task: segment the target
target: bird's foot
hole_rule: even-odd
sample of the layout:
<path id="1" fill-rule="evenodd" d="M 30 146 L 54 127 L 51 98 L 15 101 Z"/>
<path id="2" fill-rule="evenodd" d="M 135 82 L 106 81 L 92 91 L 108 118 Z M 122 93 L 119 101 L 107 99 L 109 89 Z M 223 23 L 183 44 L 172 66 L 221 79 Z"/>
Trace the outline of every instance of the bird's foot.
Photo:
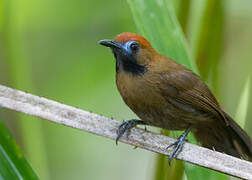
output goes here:
<path id="1" fill-rule="evenodd" d="M 186 136 L 187 136 L 191 129 L 192 128 L 188 128 L 184 133 L 180 135 L 176 141 L 168 146 L 166 149 L 167 149 L 174 146 L 176 148 L 172 151 L 173 152 L 169 154 L 169 166 L 171 163 L 172 159 L 177 157 L 180 151 L 181 151 L 186 140 Z"/>
<path id="2" fill-rule="evenodd" d="M 126 133 L 127 138 L 128 137 L 130 130 L 134 127 L 139 124 L 145 124 L 144 121 L 140 120 L 136 120 L 134 119 L 132 120 L 126 121 L 124 122 L 118 127 L 117 132 L 116 144 L 118 144 L 118 141 L 123 134 Z"/>

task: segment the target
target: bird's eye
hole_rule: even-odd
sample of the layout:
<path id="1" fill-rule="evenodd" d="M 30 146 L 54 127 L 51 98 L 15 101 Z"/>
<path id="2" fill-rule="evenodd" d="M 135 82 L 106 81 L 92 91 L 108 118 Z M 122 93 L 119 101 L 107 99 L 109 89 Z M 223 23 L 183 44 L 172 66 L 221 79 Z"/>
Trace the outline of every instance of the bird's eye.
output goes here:
<path id="1" fill-rule="evenodd" d="M 130 49 L 133 51 L 134 51 L 138 50 L 139 46 L 140 45 L 136 42 L 132 42 L 130 45 Z"/>

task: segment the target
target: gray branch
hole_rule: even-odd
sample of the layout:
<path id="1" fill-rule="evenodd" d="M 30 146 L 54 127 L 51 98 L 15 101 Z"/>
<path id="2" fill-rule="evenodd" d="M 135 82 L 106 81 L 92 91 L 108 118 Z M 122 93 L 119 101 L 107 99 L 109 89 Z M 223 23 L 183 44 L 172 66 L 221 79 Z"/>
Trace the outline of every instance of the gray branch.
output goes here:
<path id="1" fill-rule="evenodd" d="M 50 121 L 68 126 L 112 139 L 116 139 L 116 131 L 120 123 L 119 121 L 114 120 L 92 113 L 73 107 L 63 104 L 41 97 L 40 97 L 6 87 L 0 85 L 0 106 L 17 111 L 42 118 Z M 208 168 L 234 176 L 246 179 L 252 179 L 252 163 L 247 161 L 243 160 L 221 153 L 217 152 L 201 147 L 186 142 L 183 149 L 177 158 L 194 164 Z M 167 155 L 172 151 L 165 148 L 171 143 L 174 142 L 174 139 L 137 128 L 133 128 L 128 138 L 124 136 L 119 140 L 122 142 L 148 150 L 162 154 Z"/>

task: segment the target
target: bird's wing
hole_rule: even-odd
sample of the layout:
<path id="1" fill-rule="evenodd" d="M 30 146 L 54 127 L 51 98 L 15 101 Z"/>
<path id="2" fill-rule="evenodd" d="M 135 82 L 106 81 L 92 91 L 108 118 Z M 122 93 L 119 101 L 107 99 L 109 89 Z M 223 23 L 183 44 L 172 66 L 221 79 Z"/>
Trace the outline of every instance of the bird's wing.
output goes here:
<path id="1" fill-rule="evenodd" d="M 188 111 L 189 107 L 196 110 L 196 111 L 208 113 L 220 118 L 220 119 L 224 120 L 227 125 L 229 124 L 225 117 L 224 113 L 221 109 L 219 104 L 214 96 L 207 86 L 202 81 L 196 74 L 189 70 L 182 68 L 182 70 L 175 70 L 172 72 L 165 72 L 160 74 L 162 83 L 160 83 L 160 89 L 164 97 L 166 97 L 168 101 L 179 108 L 180 108 L 184 111 Z"/>

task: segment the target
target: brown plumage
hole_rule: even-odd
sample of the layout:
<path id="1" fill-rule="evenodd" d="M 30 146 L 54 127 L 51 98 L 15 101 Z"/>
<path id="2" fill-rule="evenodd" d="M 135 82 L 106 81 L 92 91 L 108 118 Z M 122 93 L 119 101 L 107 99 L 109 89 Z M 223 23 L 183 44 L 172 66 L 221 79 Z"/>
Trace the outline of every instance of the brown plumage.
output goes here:
<path id="1" fill-rule="evenodd" d="M 170 145 L 174 145 L 178 148 L 171 154 L 170 158 L 176 157 L 184 142 L 187 133 L 191 130 L 194 134 L 197 140 L 205 147 L 219 151 L 233 156 L 240 157 L 252 161 L 252 143 L 250 138 L 228 114 L 224 112 L 213 94 L 209 89 L 197 75 L 182 65 L 165 56 L 160 54 L 153 49 L 148 41 L 143 37 L 134 33 L 121 33 L 113 40 L 101 40 L 100 44 L 110 47 L 112 50 L 116 59 L 116 83 L 119 91 L 124 101 L 137 115 L 141 120 L 135 120 L 124 123 L 118 128 L 118 140 L 122 134 L 138 124 L 144 124 L 158 127 L 170 130 L 187 130 L 185 134 L 184 132 L 175 144 Z"/>

